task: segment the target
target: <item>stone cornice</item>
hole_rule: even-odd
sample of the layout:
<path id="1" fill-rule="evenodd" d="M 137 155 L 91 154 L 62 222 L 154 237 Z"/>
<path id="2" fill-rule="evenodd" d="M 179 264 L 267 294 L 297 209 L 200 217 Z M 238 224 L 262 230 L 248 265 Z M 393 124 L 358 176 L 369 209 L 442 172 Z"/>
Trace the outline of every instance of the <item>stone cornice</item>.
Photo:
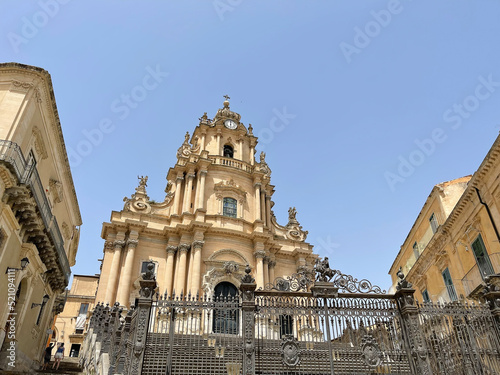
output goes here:
<path id="1" fill-rule="evenodd" d="M 60 159 L 64 165 L 64 174 L 68 188 L 71 192 L 71 200 L 73 211 L 76 217 L 76 225 L 81 225 L 82 221 L 76 192 L 72 176 L 68 157 L 61 126 L 53 89 L 52 81 L 49 73 L 45 70 L 41 68 L 23 64 L 15 63 L 0 63 L 0 72 L 5 73 L 11 73 L 17 75 L 22 75 L 31 78 L 42 92 L 40 95 L 45 99 L 47 112 L 52 118 L 52 130 L 58 139 L 55 146 Z"/>

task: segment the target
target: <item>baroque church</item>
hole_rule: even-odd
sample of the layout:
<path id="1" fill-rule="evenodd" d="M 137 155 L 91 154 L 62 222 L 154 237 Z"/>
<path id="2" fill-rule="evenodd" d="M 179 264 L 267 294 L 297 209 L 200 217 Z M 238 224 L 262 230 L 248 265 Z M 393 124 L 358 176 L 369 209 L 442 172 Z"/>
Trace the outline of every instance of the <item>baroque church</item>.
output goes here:
<path id="1" fill-rule="evenodd" d="M 271 170 L 265 159 L 265 153 L 261 152 L 257 162 L 256 157 L 257 138 L 253 134 L 251 125 L 246 126 L 240 121 L 241 115 L 231 110 L 228 96 L 212 120 L 204 113 L 192 135 L 186 133 L 184 141 L 177 152 L 177 163 L 168 171 L 165 200 L 159 203 L 149 199 L 147 192 L 147 177 L 140 177 L 134 194 L 123 199 L 125 203 L 122 211 L 112 211 L 110 222 L 103 224 L 102 237 L 105 241 L 101 272 L 96 301 L 112 304 L 118 303 L 128 309 L 139 295 L 139 282 L 149 263 L 153 262 L 158 287 L 156 292 L 163 295 L 236 295 L 246 266 L 250 266 L 258 287 L 264 287 L 278 278 L 298 273 L 310 275 L 317 255 L 312 253 L 312 246 L 306 240 L 307 234 L 297 220 L 295 208 L 290 208 L 288 224 L 279 225 L 272 210 L 274 203 L 272 199 L 275 188 L 271 183 Z"/>

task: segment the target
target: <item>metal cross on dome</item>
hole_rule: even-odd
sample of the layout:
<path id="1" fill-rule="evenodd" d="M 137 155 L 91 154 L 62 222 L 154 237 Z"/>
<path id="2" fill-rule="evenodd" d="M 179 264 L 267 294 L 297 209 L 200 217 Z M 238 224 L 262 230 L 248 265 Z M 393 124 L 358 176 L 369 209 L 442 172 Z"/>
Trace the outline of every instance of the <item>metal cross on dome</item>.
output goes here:
<path id="1" fill-rule="evenodd" d="M 222 96 L 227 100 L 228 100 L 231 98 L 227 95 Z"/>

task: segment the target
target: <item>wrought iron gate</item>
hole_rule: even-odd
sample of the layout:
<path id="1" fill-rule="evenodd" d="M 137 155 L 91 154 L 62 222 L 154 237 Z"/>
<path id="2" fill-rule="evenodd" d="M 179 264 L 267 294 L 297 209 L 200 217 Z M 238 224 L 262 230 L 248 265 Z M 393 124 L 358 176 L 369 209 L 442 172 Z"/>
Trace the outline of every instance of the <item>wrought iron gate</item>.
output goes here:
<path id="1" fill-rule="evenodd" d="M 257 292 L 256 301 L 257 308 L 256 321 L 256 374 L 368 374 L 377 373 L 410 374 L 410 369 L 397 313 L 397 307 L 393 300 L 387 298 L 355 297 L 348 294 L 321 298 L 306 296 L 261 295 Z"/>
<path id="2" fill-rule="evenodd" d="M 90 368 L 98 369 L 103 362 L 99 356 L 108 355 L 111 373 L 127 374 L 208 375 L 324 375 L 389 373 L 394 374 L 418 374 L 469 375 L 500 374 L 500 275 L 495 276 L 495 283 L 489 283 L 483 295 L 488 304 L 469 304 L 458 302 L 444 305 L 436 304 L 417 304 L 413 295 L 414 291 L 401 273 L 396 294 L 390 295 L 365 280 L 358 281 L 351 276 L 327 269 L 329 277 L 320 277 L 313 283 L 307 274 L 296 274 L 256 290 L 256 285 L 248 266 L 240 284 L 240 296 L 212 297 L 165 297 L 156 299 L 152 296 L 156 283 L 151 279 L 141 281 L 141 296 L 135 309 L 129 311 L 124 320 L 120 319 L 121 311 L 117 305 L 111 308 L 98 305 L 94 312 L 81 356 L 82 363 Z"/>
<path id="3" fill-rule="evenodd" d="M 142 374 L 193 375 L 201 374 L 206 375 L 228 374 L 233 369 L 239 375 L 242 361 L 242 339 L 240 325 L 240 307 L 239 297 L 219 297 L 215 298 L 183 296 L 162 298 L 152 303 L 145 354 L 142 370 Z"/>

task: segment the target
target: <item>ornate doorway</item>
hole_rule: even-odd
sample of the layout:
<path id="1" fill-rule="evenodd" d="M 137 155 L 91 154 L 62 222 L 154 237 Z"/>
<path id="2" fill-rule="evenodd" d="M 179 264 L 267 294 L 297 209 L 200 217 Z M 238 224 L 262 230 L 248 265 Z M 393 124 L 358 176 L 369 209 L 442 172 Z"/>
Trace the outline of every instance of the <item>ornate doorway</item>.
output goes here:
<path id="1" fill-rule="evenodd" d="M 214 309 L 213 322 L 213 333 L 232 334 L 238 334 L 239 322 L 239 311 L 225 308 L 223 309 Z M 219 302 L 226 301 L 233 301 L 238 299 L 238 290 L 231 282 L 221 282 L 214 288 L 214 300 Z"/>

